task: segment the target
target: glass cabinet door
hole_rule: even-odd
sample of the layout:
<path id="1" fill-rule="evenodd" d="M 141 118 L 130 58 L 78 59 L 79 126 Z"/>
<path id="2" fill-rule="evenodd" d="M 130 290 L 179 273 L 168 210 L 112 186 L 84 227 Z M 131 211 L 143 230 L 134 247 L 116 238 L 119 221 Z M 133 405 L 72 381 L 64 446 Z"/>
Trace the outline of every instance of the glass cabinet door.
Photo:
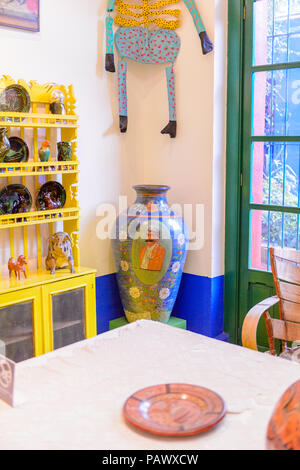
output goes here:
<path id="1" fill-rule="evenodd" d="M 15 362 L 20 362 L 43 353 L 43 349 L 41 331 L 41 312 L 40 289 L 25 289 L 17 292 L 7 293 L 0 295 L 0 353 Z"/>
<path id="2" fill-rule="evenodd" d="M 44 339 L 45 353 L 94 336 L 97 334 L 95 294 L 95 278 L 94 273 L 69 279 L 60 280 L 42 286 L 43 310 Z"/>
<path id="3" fill-rule="evenodd" d="M 0 308 L 0 337 L 1 345 L 0 352 L 7 357 L 15 362 L 19 362 L 26 359 L 33 357 L 34 353 L 33 348 L 33 328 L 32 324 L 33 308 L 32 302 L 27 302 Z"/>
<path id="4" fill-rule="evenodd" d="M 85 288 L 80 288 L 57 294 L 52 296 L 52 314 L 53 336 L 53 348 L 57 349 L 62 347 L 84 339 L 85 337 L 85 327 L 84 318 L 85 306 L 84 304 Z"/>

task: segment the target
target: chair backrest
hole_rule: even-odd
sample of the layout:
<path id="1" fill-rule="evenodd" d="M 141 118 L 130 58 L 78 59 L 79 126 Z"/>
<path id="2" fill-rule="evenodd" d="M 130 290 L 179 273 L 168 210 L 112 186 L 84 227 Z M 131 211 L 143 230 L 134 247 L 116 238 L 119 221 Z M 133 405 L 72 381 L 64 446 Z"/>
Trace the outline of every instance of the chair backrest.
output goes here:
<path id="1" fill-rule="evenodd" d="M 293 249 L 276 247 L 269 250 L 273 277 L 277 296 L 280 298 L 279 308 L 280 320 L 272 320 L 273 332 L 273 336 L 284 341 L 296 341 L 300 339 L 300 252 Z"/>

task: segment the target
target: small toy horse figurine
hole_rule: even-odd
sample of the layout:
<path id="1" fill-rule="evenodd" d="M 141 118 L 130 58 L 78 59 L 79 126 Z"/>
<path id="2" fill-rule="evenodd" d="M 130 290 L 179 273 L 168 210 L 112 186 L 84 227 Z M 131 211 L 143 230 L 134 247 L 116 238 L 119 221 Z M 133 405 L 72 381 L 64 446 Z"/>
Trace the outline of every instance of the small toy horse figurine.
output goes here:
<path id="1" fill-rule="evenodd" d="M 14 258 L 10 258 L 8 262 L 9 277 L 11 280 L 12 272 L 14 272 L 16 276 L 19 280 L 21 279 L 21 275 L 22 271 L 24 273 L 24 277 L 27 278 L 25 267 L 26 264 L 27 266 L 27 262 L 26 259 L 24 255 L 20 255 L 17 260 L 17 263 Z"/>
<path id="2" fill-rule="evenodd" d="M 115 42 L 121 58 L 118 64 L 119 110 L 119 126 L 122 133 L 127 132 L 127 87 L 126 83 L 127 75 L 127 58 L 146 64 L 167 64 L 166 73 L 169 107 L 169 123 L 162 129 L 161 134 L 169 134 L 172 139 L 176 136 L 177 122 L 176 113 L 174 64 L 180 49 L 180 38 L 174 31 L 180 24 L 180 9 L 168 9 L 169 5 L 176 4 L 181 0 L 135 0 L 134 2 L 127 0 L 108 0 L 106 24 L 106 48 L 105 69 L 110 72 L 115 72 L 113 37 L 113 23 L 119 27 L 115 34 Z M 200 38 L 203 55 L 213 51 L 213 45 L 206 32 L 194 0 L 183 0 L 192 16 L 195 27 Z M 116 7 L 117 14 L 114 20 L 110 15 Z"/>

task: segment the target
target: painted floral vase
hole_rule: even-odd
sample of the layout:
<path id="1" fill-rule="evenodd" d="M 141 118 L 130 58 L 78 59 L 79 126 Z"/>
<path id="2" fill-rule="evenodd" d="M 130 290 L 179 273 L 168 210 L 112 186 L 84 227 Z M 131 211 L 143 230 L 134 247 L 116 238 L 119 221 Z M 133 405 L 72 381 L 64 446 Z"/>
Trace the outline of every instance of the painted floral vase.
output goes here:
<path id="1" fill-rule="evenodd" d="M 7 136 L 7 130 L 5 127 L 1 127 L 3 128 L 0 128 L 0 162 L 3 162 L 6 156 L 10 149 L 10 142 Z"/>
<path id="2" fill-rule="evenodd" d="M 168 323 L 177 296 L 186 257 L 187 239 L 187 230 L 183 218 L 169 207 L 166 198 L 166 193 L 170 189 L 168 186 L 140 185 L 135 187 L 137 198 L 134 204 L 117 218 L 113 240 L 113 250 L 116 266 L 118 284 L 125 315 L 128 321 L 132 322 L 141 319 L 147 319 Z"/>

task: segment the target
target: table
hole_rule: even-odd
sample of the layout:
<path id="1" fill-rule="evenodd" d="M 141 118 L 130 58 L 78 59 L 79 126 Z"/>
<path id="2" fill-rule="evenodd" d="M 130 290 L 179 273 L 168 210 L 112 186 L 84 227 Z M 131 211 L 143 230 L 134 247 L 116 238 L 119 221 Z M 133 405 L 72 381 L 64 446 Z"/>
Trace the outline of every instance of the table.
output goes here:
<path id="1" fill-rule="evenodd" d="M 0 449 L 101 450 L 229 450 L 264 449 L 267 425 L 275 405 L 284 391 L 300 377 L 300 365 L 286 360 L 216 340 L 194 333 L 148 320 L 142 320 L 18 364 L 16 375 L 16 385 L 19 396 L 19 403 L 14 409 L 0 401 L 0 420 L 1 426 Z M 217 426 L 210 430 L 192 437 L 174 438 L 150 435 L 127 425 L 122 416 L 122 408 L 126 399 L 137 390 L 152 385 L 172 382 L 189 383 L 209 388 L 222 395 L 227 407 L 227 415 Z"/>

